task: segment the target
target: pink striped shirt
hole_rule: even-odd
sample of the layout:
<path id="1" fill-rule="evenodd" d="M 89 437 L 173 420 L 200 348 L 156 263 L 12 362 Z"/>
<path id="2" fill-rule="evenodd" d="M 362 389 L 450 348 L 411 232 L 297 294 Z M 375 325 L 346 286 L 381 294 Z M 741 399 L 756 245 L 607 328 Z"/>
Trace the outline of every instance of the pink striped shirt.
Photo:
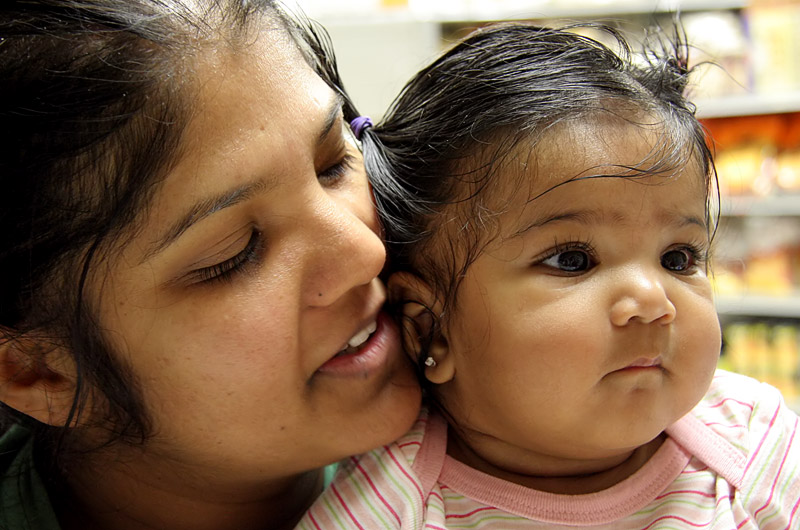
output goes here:
<path id="1" fill-rule="evenodd" d="M 467 528 L 512 530 L 579 526 L 599 530 L 652 529 L 781 530 L 800 529 L 800 444 L 797 415 L 787 408 L 777 390 L 744 376 L 718 371 L 707 394 L 692 412 L 667 429 L 668 438 L 644 466 L 633 475 L 604 491 L 583 495 L 562 495 L 538 491 L 481 473 L 446 455 L 447 429 L 443 418 L 423 412 L 411 430 L 397 442 L 344 462 L 332 485 L 322 494 L 296 528 L 301 530 L 374 529 L 435 530 Z"/>

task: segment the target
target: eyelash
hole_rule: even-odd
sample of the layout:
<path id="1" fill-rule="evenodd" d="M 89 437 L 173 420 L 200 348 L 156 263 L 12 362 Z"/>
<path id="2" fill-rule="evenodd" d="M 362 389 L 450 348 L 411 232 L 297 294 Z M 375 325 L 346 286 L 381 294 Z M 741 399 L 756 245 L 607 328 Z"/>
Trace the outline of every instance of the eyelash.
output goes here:
<path id="1" fill-rule="evenodd" d="M 246 271 L 248 265 L 255 262 L 259 256 L 262 248 L 262 236 L 259 231 L 254 230 L 245 248 L 238 254 L 220 263 L 194 271 L 193 275 L 199 283 L 219 282 L 231 280 L 235 274 Z M 355 157 L 347 153 L 342 159 L 319 173 L 318 178 L 325 183 L 334 183 L 344 177 L 348 171 L 352 169 Z"/>
<path id="2" fill-rule="evenodd" d="M 541 265 L 548 260 L 560 254 L 572 251 L 581 251 L 586 253 L 592 262 L 587 270 L 592 268 L 597 265 L 595 250 L 590 242 L 586 241 L 572 241 L 565 243 L 555 242 L 552 248 L 547 251 L 547 253 L 533 262 L 533 266 Z M 708 257 L 707 245 L 693 242 L 683 244 L 667 249 L 664 254 L 671 251 L 683 251 L 687 253 L 691 259 L 691 263 L 686 271 L 672 271 L 678 274 L 687 274 L 691 273 L 698 268 L 707 269 Z M 570 275 L 576 275 L 587 271 L 584 270 L 572 272 L 566 271 L 559 271 L 563 274 Z M 551 268 L 555 271 L 559 270 L 555 268 Z"/>
<path id="3" fill-rule="evenodd" d="M 595 251 L 592 245 L 589 241 L 571 241 L 564 243 L 556 241 L 551 249 L 548 250 L 545 255 L 536 259 L 533 264 L 534 266 L 544 264 L 544 262 L 560 254 L 571 251 L 581 251 L 586 253 L 593 262 L 595 261 Z M 566 271 L 560 271 L 563 273 L 570 274 Z"/>
<path id="4" fill-rule="evenodd" d="M 690 257 L 692 261 L 691 269 L 683 272 L 689 273 L 698 268 L 707 269 L 708 257 L 708 250 L 707 245 L 691 242 L 689 243 L 681 245 L 668 249 L 672 251 L 685 251 Z"/>
<path id="5" fill-rule="evenodd" d="M 238 254 L 220 263 L 194 271 L 193 275 L 199 283 L 203 283 L 229 281 L 234 275 L 245 271 L 248 265 L 255 262 L 261 253 L 262 245 L 262 236 L 259 231 L 254 230 L 245 248 Z M 344 177 L 353 167 L 355 157 L 347 153 L 342 159 L 319 173 L 318 178 L 325 183 L 334 183 Z"/>
<path id="6" fill-rule="evenodd" d="M 353 164 L 355 161 L 355 157 L 350 154 L 346 154 L 341 160 L 330 166 L 318 174 L 318 179 L 324 183 L 333 183 L 339 180 L 345 176 L 347 172 L 353 169 Z"/>
<path id="7" fill-rule="evenodd" d="M 232 279 L 235 274 L 241 273 L 246 271 L 249 265 L 256 262 L 261 253 L 262 247 L 262 234 L 257 230 L 253 230 L 250 238 L 247 244 L 243 250 L 234 256 L 220 263 L 204 268 L 196 270 L 193 274 L 199 283 L 204 283 L 228 281 Z"/>

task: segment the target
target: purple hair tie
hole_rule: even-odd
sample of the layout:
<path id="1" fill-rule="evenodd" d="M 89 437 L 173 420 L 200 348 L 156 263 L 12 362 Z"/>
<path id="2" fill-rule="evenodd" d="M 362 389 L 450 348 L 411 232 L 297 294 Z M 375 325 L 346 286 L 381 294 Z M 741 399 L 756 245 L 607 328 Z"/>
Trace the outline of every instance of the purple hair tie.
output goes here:
<path id="1" fill-rule="evenodd" d="M 366 116 L 358 116 L 351 121 L 350 124 L 351 129 L 357 139 L 361 141 L 361 136 L 363 132 L 366 128 L 371 127 L 373 124 L 370 118 Z"/>

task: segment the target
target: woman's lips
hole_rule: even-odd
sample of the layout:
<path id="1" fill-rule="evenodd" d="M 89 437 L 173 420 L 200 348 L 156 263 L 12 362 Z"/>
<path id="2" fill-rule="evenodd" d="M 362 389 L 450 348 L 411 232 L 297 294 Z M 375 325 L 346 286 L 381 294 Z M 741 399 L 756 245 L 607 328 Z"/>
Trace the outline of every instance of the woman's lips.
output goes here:
<path id="1" fill-rule="evenodd" d="M 387 362 L 395 344 L 399 344 L 399 338 L 396 327 L 385 313 L 381 312 L 376 318 L 374 331 L 369 335 L 369 326 L 354 336 L 343 350 L 323 364 L 316 372 L 323 374 L 341 376 L 360 376 L 365 377 L 380 370 Z M 363 337 L 365 331 L 369 337 Z"/>

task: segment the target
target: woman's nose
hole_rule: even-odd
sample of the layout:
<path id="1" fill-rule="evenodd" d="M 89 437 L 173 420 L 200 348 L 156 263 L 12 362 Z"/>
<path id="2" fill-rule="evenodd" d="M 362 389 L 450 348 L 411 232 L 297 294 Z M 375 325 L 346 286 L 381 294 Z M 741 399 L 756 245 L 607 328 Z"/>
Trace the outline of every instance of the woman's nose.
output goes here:
<path id="1" fill-rule="evenodd" d="M 306 284 L 305 289 L 307 306 L 324 307 L 333 304 L 353 288 L 367 284 L 376 278 L 383 268 L 386 257 L 385 247 L 379 235 L 371 228 L 378 225 L 371 204 L 367 202 L 368 207 L 362 211 L 346 200 L 329 197 L 317 206 L 314 216 L 315 221 L 309 224 L 307 236 L 311 241 L 315 251 L 308 254 L 309 263 L 306 269 Z"/>
<path id="2" fill-rule="evenodd" d="M 624 326 L 632 322 L 669 324 L 674 320 L 676 315 L 676 310 L 675 306 L 669 297 L 658 271 L 643 267 L 631 267 L 619 272 L 619 277 L 614 280 L 620 284 L 615 290 L 615 297 L 612 303 L 610 314 L 612 323 L 616 326 Z"/>

